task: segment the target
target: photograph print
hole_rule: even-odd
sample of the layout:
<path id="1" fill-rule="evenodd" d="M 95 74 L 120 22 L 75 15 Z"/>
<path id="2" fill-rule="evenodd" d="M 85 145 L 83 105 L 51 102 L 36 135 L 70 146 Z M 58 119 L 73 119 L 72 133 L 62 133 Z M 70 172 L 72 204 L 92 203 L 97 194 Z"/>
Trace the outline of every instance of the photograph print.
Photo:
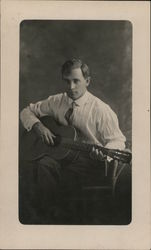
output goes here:
<path id="1" fill-rule="evenodd" d="M 25 20 L 20 23 L 19 103 L 19 203 L 19 220 L 22 224 L 35 225 L 129 225 L 133 219 L 132 214 L 132 166 L 131 162 L 132 156 L 132 24 L 127 20 Z"/>

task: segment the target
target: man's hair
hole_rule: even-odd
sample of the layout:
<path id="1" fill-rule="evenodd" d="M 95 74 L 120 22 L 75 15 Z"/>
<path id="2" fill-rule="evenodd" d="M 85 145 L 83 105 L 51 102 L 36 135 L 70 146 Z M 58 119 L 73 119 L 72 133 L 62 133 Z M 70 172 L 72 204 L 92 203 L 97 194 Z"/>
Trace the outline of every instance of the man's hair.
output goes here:
<path id="1" fill-rule="evenodd" d="M 62 66 L 62 76 L 64 75 L 68 75 L 71 71 L 73 69 L 80 68 L 85 79 L 90 76 L 90 71 L 88 66 L 79 59 L 73 58 L 74 59 L 67 60 Z"/>

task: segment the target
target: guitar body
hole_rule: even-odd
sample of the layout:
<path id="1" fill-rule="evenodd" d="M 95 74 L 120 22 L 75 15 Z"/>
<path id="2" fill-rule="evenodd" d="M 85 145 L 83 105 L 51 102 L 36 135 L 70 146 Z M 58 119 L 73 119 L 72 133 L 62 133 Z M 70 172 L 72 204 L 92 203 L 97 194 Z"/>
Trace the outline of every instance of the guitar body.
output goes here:
<path id="1" fill-rule="evenodd" d="M 47 145 L 39 138 L 33 129 L 29 132 L 25 131 L 21 137 L 20 150 L 20 155 L 21 159 L 26 160 L 37 160 L 41 158 L 45 155 L 49 155 L 52 158 L 56 160 L 62 160 L 64 159 L 69 162 L 73 160 L 77 155 L 81 151 L 87 152 L 91 152 L 93 145 L 97 149 L 102 151 L 103 154 L 112 158 L 112 159 L 116 159 L 126 163 L 130 163 L 132 156 L 130 152 L 123 151 L 116 149 L 110 149 L 104 148 L 98 145 L 87 144 L 80 141 L 81 137 L 77 135 L 77 132 L 74 127 L 70 126 L 66 126 L 58 124 L 53 118 L 49 116 L 45 116 L 40 119 L 43 124 L 56 136 L 54 140 L 54 146 Z"/>
<path id="2" fill-rule="evenodd" d="M 33 160 L 37 160 L 41 158 L 45 155 L 49 155 L 52 158 L 56 160 L 61 160 L 65 159 L 67 161 L 71 161 L 77 156 L 78 152 L 64 147 L 62 147 L 61 142 L 64 138 L 71 139 L 71 141 L 75 141 L 77 138 L 77 133 L 74 127 L 61 125 L 55 121 L 52 117 L 48 116 L 45 116 L 40 119 L 41 121 L 52 133 L 56 135 L 55 142 L 55 146 L 47 145 L 39 138 L 34 130 L 28 131 L 30 132 L 24 131 L 24 132 L 21 138 L 20 149 L 20 156 L 25 160 L 29 160 L 29 161 Z"/>

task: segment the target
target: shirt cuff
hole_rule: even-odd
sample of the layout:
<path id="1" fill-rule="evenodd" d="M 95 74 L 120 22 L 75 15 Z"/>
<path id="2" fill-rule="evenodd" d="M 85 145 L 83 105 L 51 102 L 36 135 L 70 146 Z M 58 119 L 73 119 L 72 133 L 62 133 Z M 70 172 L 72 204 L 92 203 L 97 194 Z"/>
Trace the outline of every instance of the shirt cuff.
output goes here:
<path id="1" fill-rule="evenodd" d="M 40 122 L 40 120 L 38 118 L 34 117 L 30 119 L 30 122 L 29 120 L 25 122 L 24 126 L 27 131 L 30 131 L 35 123 Z"/>
<path id="2" fill-rule="evenodd" d="M 125 148 L 125 143 L 123 141 L 119 142 L 121 141 L 117 142 L 113 141 L 115 142 L 110 142 L 105 145 L 105 148 L 112 149 L 124 150 Z"/>

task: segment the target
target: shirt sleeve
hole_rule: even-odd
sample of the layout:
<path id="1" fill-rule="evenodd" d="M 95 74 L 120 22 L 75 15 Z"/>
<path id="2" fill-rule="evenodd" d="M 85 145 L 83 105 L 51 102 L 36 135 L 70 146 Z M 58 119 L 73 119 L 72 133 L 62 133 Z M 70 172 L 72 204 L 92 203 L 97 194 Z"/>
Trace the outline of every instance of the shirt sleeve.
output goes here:
<path id="1" fill-rule="evenodd" d="M 20 118 L 23 125 L 26 130 L 27 128 L 27 131 L 30 131 L 35 123 L 40 121 L 39 118 L 43 116 L 49 115 L 53 115 L 54 108 L 57 104 L 59 101 L 59 99 L 57 95 L 56 96 L 54 95 L 55 96 L 50 96 L 46 99 L 42 101 L 40 101 L 34 104 L 32 103 L 27 107 L 22 110 L 20 114 Z"/>
<path id="2" fill-rule="evenodd" d="M 125 143 L 126 139 L 125 137 L 120 130 L 118 120 L 116 115 L 111 109 L 108 105 L 106 105 L 101 113 L 101 115 L 98 120 L 98 128 L 101 138 L 103 141 L 105 147 L 111 149 L 116 149 L 123 150 L 125 147 Z"/>

